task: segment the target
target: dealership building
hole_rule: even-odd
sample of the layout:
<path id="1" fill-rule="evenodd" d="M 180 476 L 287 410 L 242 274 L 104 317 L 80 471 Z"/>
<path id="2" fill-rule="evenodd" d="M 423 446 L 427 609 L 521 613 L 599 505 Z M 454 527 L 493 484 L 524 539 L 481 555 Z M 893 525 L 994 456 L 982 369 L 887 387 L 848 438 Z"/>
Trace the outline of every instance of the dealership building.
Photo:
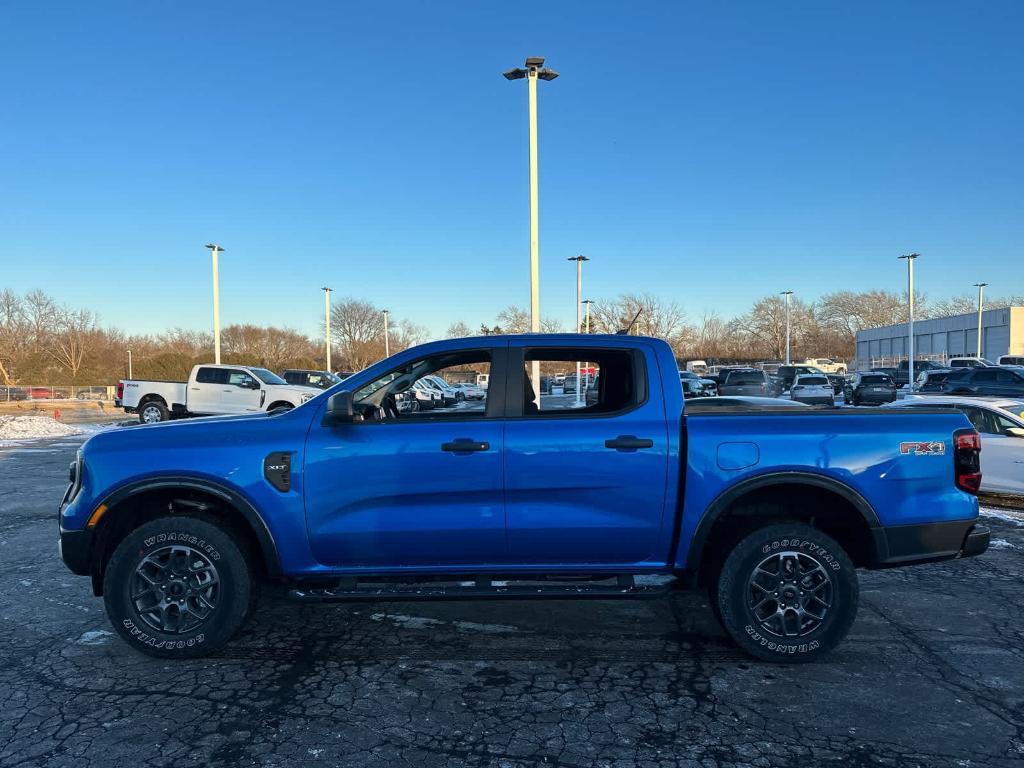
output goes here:
<path id="1" fill-rule="evenodd" d="M 915 358 L 944 361 L 956 356 L 974 356 L 977 352 L 978 326 L 978 312 L 954 316 L 914 321 Z M 987 309 L 983 312 L 981 325 L 982 357 L 995 361 L 1002 355 L 1024 355 L 1024 306 Z M 908 324 L 901 324 L 861 330 L 856 335 L 856 360 L 858 368 L 893 365 L 908 357 Z"/>

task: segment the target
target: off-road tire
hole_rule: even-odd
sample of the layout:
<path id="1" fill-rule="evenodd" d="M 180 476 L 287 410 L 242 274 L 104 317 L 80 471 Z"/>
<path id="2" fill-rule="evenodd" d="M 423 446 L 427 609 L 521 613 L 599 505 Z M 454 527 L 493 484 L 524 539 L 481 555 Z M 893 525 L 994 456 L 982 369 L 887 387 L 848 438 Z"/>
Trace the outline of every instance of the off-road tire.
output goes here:
<path id="1" fill-rule="evenodd" d="M 250 558 L 229 530 L 209 520 L 186 516 L 167 516 L 150 521 L 130 533 L 116 548 L 107 565 L 104 580 L 104 601 L 108 616 L 117 631 L 131 647 L 148 655 L 165 658 L 193 658 L 208 655 L 223 646 L 241 627 L 255 606 L 257 590 Z M 217 591 L 205 590 L 205 597 L 215 596 L 209 615 L 196 626 L 167 631 L 155 626 L 153 616 L 140 610 L 131 592 L 144 582 L 138 568 L 151 569 L 170 551 L 182 559 L 190 552 L 188 568 L 204 562 L 212 567 Z M 183 579 L 173 572 L 171 587 L 164 586 L 165 593 L 183 581 L 187 590 L 199 577 L 189 569 Z M 200 599 L 190 592 L 182 596 L 187 602 Z"/>
<path id="2" fill-rule="evenodd" d="M 726 631 L 743 650 L 759 659 L 781 662 L 815 662 L 829 652 L 846 636 L 856 616 L 859 598 L 859 588 L 855 569 L 848 555 L 835 540 L 810 525 L 795 522 L 770 525 L 756 530 L 737 543 L 724 562 L 717 581 L 717 613 Z M 780 605 L 773 596 L 755 615 L 756 602 L 770 592 L 774 582 L 787 608 L 779 615 Z M 781 569 L 787 560 L 796 571 L 792 584 L 783 583 Z M 768 624 L 761 620 L 774 607 L 773 616 L 786 616 L 787 625 L 780 627 L 777 618 L 770 618 Z M 780 575 L 776 584 L 760 566 L 770 568 L 780 567 Z M 820 577 L 828 582 L 827 588 L 812 589 Z M 828 597 L 826 609 L 814 594 Z M 822 616 L 819 622 L 806 617 L 812 613 Z M 800 634 L 785 635 L 791 628 Z M 821 568 L 820 572 L 811 569 L 815 563 Z M 798 610 L 806 612 L 802 618 Z"/>
<path id="3" fill-rule="evenodd" d="M 169 411 L 164 403 L 158 400 L 150 400 L 138 407 L 139 422 L 144 424 L 149 423 L 154 423 L 167 421 L 170 417 Z M 147 420 L 147 411 L 154 413 L 158 416 L 154 419 Z"/>

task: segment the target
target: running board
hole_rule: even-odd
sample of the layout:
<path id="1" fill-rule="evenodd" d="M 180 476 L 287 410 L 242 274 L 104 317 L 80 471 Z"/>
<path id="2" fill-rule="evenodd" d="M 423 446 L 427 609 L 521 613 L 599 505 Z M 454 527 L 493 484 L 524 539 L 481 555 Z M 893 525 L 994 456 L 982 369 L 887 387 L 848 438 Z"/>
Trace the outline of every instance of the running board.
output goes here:
<path id="1" fill-rule="evenodd" d="M 663 597 L 669 593 L 677 582 L 673 576 L 642 576 L 640 584 L 632 575 L 626 574 L 599 580 L 573 581 L 550 579 L 492 579 L 487 576 L 459 580 L 404 583 L 385 581 L 379 579 L 345 579 L 328 586 L 322 584 L 291 588 L 287 594 L 289 599 L 298 602 L 405 601 L 495 599 L 635 599 Z"/>

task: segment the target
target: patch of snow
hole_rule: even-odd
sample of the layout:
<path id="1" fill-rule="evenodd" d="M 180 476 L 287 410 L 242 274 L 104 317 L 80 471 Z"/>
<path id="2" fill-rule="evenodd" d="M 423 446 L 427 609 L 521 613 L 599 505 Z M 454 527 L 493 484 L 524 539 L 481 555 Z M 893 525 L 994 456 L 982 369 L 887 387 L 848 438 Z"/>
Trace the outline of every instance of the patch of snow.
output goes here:
<path id="1" fill-rule="evenodd" d="M 81 434 L 82 430 L 75 426 L 65 424 L 51 417 L 39 416 L 21 416 L 5 415 L 0 417 L 0 440 L 19 440 L 36 439 L 50 437 L 61 437 Z"/>
<path id="2" fill-rule="evenodd" d="M 404 627 L 415 629 L 420 629 L 443 623 L 440 620 L 426 617 L 420 617 L 397 614 L 375 613 L 370 616 L 371 620 L 378 621 L 389 621 Z"/>
<path id="3" fill-rule="evenodd" d="M 980 516 L 997 519 L 1002 521 L 1011 523 L 1018 526 L 1024 526 L 1024 510 L 1019 511 L 998 509 L 981 507 L 979 511 Z"/>
<path id="4" fill-rule="evenodd" d="M 457 629 L 472 632 L 479 632 L 489 634 L 497 634 L 515 632 L 520 630 L 516 627 L 508 625 L 494 624 L 488 624 L 464 621 L 456 621 L 452 623 Z"/>
<path id="5" fill-rule="evenodd" d="M 74 643 L 81 645 L 102 645 L 108 643 L 113 636 L 113 633 L 106 630 L 91 630 L 83 633 Z"/>
<path id="6" fill-rule="evenodd" d="M 989 547 L 992 549 L 1015 549 L 1016 545 L 1013 544 L 1004 539 L 995 539 L 990 541 Z"/>
<path id="7" fill-rule="evenodd" d="M 457 621 L 449 622 L 434 618 L 411 616 L 399 614 L 375 613 L 370 615 L 370 619 L 376 621 L 389 621 L 402 627 L 413 629 L 423 629 L 440 625 L 448 624 L 460 631 L 493 634 L 519 632 L 518 628 L 514 626 L 497 624 L 489 624 L 465 621 Z"/>

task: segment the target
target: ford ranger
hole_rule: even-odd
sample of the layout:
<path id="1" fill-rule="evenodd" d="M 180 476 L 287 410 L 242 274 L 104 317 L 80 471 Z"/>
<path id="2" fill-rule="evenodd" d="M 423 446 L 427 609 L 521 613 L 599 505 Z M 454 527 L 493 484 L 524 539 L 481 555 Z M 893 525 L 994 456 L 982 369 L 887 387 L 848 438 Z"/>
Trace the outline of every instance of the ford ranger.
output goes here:
<path id="1" fill-rule="evenodd" d="M 70 484 L 59 508 L 60 552 L 71 572 L 89 576 L 116 629 L 131 647 L 156 656 L 194 658 L 228 643 L 252 612 L 261 583 L 282 582 L 293 600 L 310 602 L 491 598 L 650 598 L 680 587 L 707 588 L 715 614 L 732 640 L 756 658 L 800 661 L 818 659 L 845 637 L 857 613 L 859 568 L 875 569 L 976 555 L 988 548 L 989 531 L 978 523 L 980 437 L 963 414 L 947 409 L 702 408 L 684 401 L 672 348 L 658 339 L 616 335 L 521 335 L 447 340 L 414 347 L 382 361 L 289 411 L 121 428 L 92 436 L 70 468 Z M 488 372 L 487 397 L 446 411 L 402 411 L 395 401 L 424 376 L 470 370 Z M 537 397 L 528 373 L 535 362 L 562 370 L 579 360 L 593 361 L 599 372 L 596 396 L 583 404 L 561 395 Z"/>
<path id="2" fill-rule="evenodd" d="M 263 368 L 232 365 L 205 364 L 194 366 L 187 382 L 130 380 L 122 380 L 117 385 L 115 406 L 124 408 L 127 413 L 137 413 L 141 423 L 155 423 L 188 416 L 241 414 L 265 411 L 286 410 L 300 405 L 318 394 L 317 388 L 307 385 L 292 385 L 272 372 Z"/>

